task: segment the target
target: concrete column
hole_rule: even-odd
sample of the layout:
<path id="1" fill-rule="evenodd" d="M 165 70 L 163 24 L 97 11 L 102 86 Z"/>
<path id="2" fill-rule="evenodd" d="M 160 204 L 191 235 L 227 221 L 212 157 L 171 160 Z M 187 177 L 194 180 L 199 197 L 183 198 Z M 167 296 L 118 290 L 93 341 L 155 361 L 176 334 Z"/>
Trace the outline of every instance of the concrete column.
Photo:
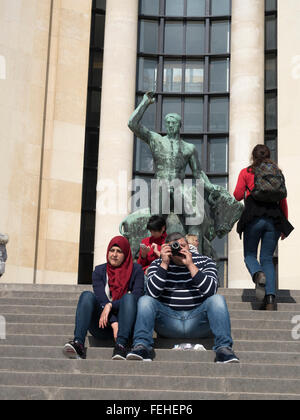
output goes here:
<path id="1" fill-rule="evenodd" d="M 230 100 L 230 130 L 229 153 L 229 191 L 233 193 L 240 170 L 248 165 L 252 150 L 255 145 L 264 143 L 264 0 L 232 0 L 231 50 L 231 77 Z M 228 286 L 240 288 L 252 287 L 253 283 L 244 265 L 242 244 L 234 228 L 229 236 L 228 275 Z"/>
<path id="2" fill-rule="evenodd" d="M 117 0 L 109 0 L 107 4 L 106 15 L 102 90 L 100 130 L 96 218 L 95 247 L 94 265 L 104 262 L 106 254 L 106 248 L 109 240 L 114 236 L 119 234 L 119 224 L 129 212 L 128 205 L 129 194 L 127 187 L 128 182 L 132 177 L 133 147 L 133 136 L 127 125 L 130 116 L 134 109 L 135 101 L 136 68 L 137 52 L 138 0 L 121 1 Z"/>
<path id="3" fill-rule="evenodd" d="M 278 153 L 279 167 L 283 170 L 286 180 L 288 192 L 289 218 L 295 229 L 287 239 L 279 242 L 279 288 L 284 289 L 300 289 L 299 242 L 300 210 L 299 183 L 300 144 L 299 140 L 300 132 L 300 122 L 299 118 L 300 100 L 300 46 L 299 27 L 300 5 L 299 1 L 295 0 L 284 1 L 278 1 Z"/>

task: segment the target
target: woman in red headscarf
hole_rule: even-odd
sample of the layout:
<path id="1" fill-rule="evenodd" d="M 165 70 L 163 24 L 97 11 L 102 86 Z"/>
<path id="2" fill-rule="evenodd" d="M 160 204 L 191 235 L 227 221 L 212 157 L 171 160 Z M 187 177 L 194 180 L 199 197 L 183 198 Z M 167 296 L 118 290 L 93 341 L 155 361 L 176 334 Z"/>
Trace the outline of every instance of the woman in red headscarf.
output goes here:
<path id="1" fill-rule="evenodd" d="M 126 359 L 128 342 L 132 334 L 136 316 L 138 298 L 144 294 L 144 273 L 140 265 L 133 262 L 130 245 L 127 239 L 121 236 L 117 236 L 112 239 L 108 245 L 106 258 L 108 263 L 96 266 L 92 276 L 94 293 L 87 291 L 82 293 L 79 300 L 76 313 L 76 323 L 74 335 L 74 340 L 66 344 L 63 351 L 68 358 L 86 358 L 84 345 L 86 336 L 88 331 L 96 338 L 101 339 L 109 338 L 113 336 L 116 343 L 113 355 L 113 359 Z"/>

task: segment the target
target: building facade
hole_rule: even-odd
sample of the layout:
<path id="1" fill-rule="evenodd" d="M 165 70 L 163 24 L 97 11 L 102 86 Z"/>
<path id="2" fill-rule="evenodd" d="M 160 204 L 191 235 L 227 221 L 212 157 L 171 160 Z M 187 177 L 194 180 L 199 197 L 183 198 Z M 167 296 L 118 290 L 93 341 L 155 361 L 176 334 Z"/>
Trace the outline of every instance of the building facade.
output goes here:
<path id="1" fill-rule="evenodd" d="M 15 283 L 62 284 L 90 283 L 93 266 L 104 261 L 107 243 L 112 236 L 119 234 L 119 224 L 136 205 L 132 198 L 135 186 L 149 183 L 154 174 L 152 158 L 148 147 L 133 136 L 127 125 L 129 117 L 144 93 L 149 90 L 156 91 L 156 103 L 144 114 L 143 121 L 147 127 L 163 134 L 165 130 L 163 116 L 170 111 L 182 116 L 181 137 L 196 146 L 203 169 L 213 182 L 226 187 L 232 194 L 240 170 L 248 165 L 251 151 L 257 143 L 266 143 L 285 174 L 288 189 L 289 219 L 296 229 L 286 241 L 280 241 L 278 249 L 278 287 L 299 289 L 300 268 L 296 265 L 298 245 L 297 222 L 300 217 L 296 171 L 300 156 L 297 135 L 300 128 L 297 105 L 300 87 L 300 37 L 298 32 L 300 5 L 297 0 L 93 0 L 0 0 L 0 134 L 0 232 L 8 235 L 6 274 L 0 281 Z M 220 258 L 220 276 L 224 287 L 252 288 L 252 283 L 243 261 L 242 244 L 234 228 L 228 237 L 214 242 Z M 187 170 L 186 177 L 191 179 L 191 172 Z"/>

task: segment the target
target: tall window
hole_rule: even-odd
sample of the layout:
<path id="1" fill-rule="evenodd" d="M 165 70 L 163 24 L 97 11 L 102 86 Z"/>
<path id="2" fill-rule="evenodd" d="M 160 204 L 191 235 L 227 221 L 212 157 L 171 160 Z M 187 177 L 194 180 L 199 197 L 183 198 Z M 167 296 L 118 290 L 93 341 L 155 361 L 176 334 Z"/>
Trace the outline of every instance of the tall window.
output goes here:
<path id="1" fill-rule="evenodd" d="M 196 146 L 202 167 L 213 183 L 227 187 L 228 179 L 229 99 L 230 41 L 231 0 L 140 0 L 138 57 L 137 102 L 141 100 L 144 93 L 149 90 L 156 90 L 156 104 L 149 107 L 143 118 L 142 123 L 162 135 L 166 135 L 163 116 L 174 111 L 182 116 L 181 138 Z M 149 182 L 154 175 L 152 156 L 147 145 L 136 138 L 135 147 L 134 175 L 142 178 Z M 216 239 L 213 244 L 220 258 L 220 275 L 222 285 L 226 285 L 227 271 L 227 238 L 221 240 Z M 187 168 L 186 177 L 192 178 L 191 170 Z"/>
<path id="2" fill-rule="evenodd" d="M 89 284 L 92 280 L 94 249 L 95 221 L 96 207 L 96 193 L 99 139 L 99 130 L 102 80 L 103 56 L 105 19 L 106 0 L 93 0 L 92 9 L 89 73 L 88 86 L 85 145 L 84 160 L 83 182 L 82 203 L 81 223 L 78 280 L 78 284 Z"/>
<path id="3" fill-rule="evenodd" d="M 271 149 L 272 157 L 276 162 L 277 158 L 277 0 L 265 0 L 265 144 Z"/>
<path id="4" fill-rule="evenodd" d="M 277 108 L 277 90 L 278 86 L 277 81 L 277 0 L 265 0 L 265 143 L 269 148 L 271 152 L 271 157 L 274 161 L 278 161 L 277 135 L 278 137 Z M 277 276 L 276 282 L 278 283 L 278 247 L 274 254 L 274 263 L 276 268 Z"/>

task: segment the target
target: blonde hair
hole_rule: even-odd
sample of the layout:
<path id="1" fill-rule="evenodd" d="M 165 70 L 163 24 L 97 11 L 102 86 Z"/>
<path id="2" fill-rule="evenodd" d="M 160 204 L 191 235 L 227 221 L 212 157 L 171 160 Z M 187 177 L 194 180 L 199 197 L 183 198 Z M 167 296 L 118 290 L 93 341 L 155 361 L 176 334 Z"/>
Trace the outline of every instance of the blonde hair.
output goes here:
<path id="1" fill-rule="evenodd" d="M 199 241 L 198 235 L 192 234 L 187 234 L 185 237 L 189 245 L 190 244 L 196 246 L 197 246 L 196 241 Z"/>

